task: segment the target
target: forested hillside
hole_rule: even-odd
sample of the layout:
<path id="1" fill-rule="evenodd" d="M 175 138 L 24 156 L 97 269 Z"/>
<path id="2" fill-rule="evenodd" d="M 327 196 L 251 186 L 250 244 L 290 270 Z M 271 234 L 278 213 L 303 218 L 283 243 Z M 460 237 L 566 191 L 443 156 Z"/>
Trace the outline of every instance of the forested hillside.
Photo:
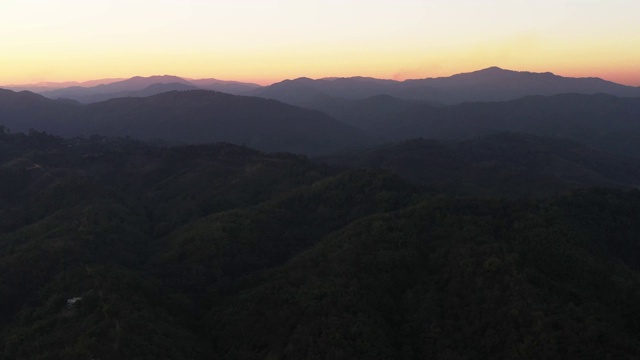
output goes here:
<path id="1" fill-rule="evenodd" d="M 413 359 L 418 358 L 453 359 L 633 359 L 640 356 L 640 264 L 638 260 L 640 193 L 636 190 L 584 189 L 546 198 L 513 200 L 471 198 L 421 187 L 381 169 L 335 168 L 297 155 L 264 153 L 232 144 L 162 147 L 124 139 L 102 137 L 63 139 L 42 133 L 10 134 L 1 129 L 0 144 L 0 359 L 193 359 L 214 358 L 237 359 Z"/>
<path id="2" fill-rule="evenodd" d="M 640 159 L 604 151 L 594 150 L 574 141 L 516 133 L 499 133 L 465 140 L 439 140 L 413 139 L 362 150 L 357 150 L 319 158 L 331 164 L 353 168 L 382 169 L 391 171 L 413 182 L 447 194 L 492 197 L 537 197 L 552 196 L 576 189 L 601 186 L 631 189 L 640 186 Z"/>

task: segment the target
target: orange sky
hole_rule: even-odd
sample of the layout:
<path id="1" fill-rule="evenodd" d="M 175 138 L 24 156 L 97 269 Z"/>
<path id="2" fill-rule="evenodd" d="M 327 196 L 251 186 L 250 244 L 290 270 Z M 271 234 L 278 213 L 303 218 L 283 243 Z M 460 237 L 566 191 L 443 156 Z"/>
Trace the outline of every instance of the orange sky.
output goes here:
<path id="1" fill-rule="evenodd" d="M 212 77 L 227 80 L 252 81 L 264 84 L 295 77 L 362 76 L 399 79 L 445 76 L 495 66 L 509 69 L 541 72 L 550 71 L 563 76 L 596 76 L 624 84 L 640 86 L 640 1 L 634 0 L 430 0 L 296 0 L 219 0 L 113 0 L 105 3 L 74 0 L 3 0 L 0 5 L 0 84 L 11 84 L 170 74 L 193 78 Z"/>

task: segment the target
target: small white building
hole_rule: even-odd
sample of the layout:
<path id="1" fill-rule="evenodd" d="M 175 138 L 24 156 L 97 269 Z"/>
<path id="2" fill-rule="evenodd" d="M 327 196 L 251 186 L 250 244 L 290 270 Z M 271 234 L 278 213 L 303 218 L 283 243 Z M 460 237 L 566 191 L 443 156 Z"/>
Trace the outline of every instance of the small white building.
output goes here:
<path id="1" fill-rule="evenodd" d="M 67 300 L 67 308 L 74 308 L 78 302 L 82 300 L 82 297 L 74 297 Z"/>

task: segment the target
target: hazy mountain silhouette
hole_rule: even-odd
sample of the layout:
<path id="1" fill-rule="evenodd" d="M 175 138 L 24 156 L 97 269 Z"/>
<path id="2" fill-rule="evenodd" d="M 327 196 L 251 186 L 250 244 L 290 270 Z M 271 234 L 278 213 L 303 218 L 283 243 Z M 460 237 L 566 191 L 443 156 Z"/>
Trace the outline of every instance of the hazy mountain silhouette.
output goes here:
<path id="1" fill-rule="evenodd" d="M 236 95 L 243 95 L 253 90 L 260 88 L 261 86 L 257 84 L 234 81 L 227 81 L 210 78 L 211 79 L 189 79 L 190 83 L 200 88 L 200 89 L 211 90 Z"/>
<path id="2" fill-rule="evenodd" d="M 315 106 L 315 101 L 321 101 L 323 97 L 339 97 L 347 99 L 359 99 L 384 94 L 404 99 L 427 101 L 448 104 L 452 104 L 470 101 L 495 101 L 510 100 L 530 95 L 552 95 L 564 93 L 574 93 L 591 94 L 604 93 L 623 97 L 640 96 L 640 88 L 622 85 L 596 78 L 572 78 L 555 75 L 551 73 L 538 73 L 514 71 L 493 67 L 482 70 L 445 77 L 398 81 L 357 77 L 351 78 L 330 78 L 314 80 L 306 78 L 288 80 L 255 90 L 253 95 L 271 98 L 299 106 Z"/>
<path id="3" fill-rule="evenodd" d="M 95 133 L 146 139 L 162 138 L 172 141 L 191 142 L 226 141 L 253 146 L 262 150 L 284 150 L 311 153 L 325 153 L 350 144 L 362 144 L 361 132 L 377 143 L 421 137 L 435 139 L 462 139 L 506 131 L 571 139 L 593 148 L 636 156 L 640 156 L 640 98 L 622 98 L 606 95 L 563 94 L 548 97 L 533 96 L 505 102 L 478 102 L 447 106 L 437 106 L 385 96 L 378 96 L 361 100 L 348 100 L 325 97 L 324 103 L 341 122 L 327 115 L 265 99 L 230 95 L 205 91 L 193 91 L 165 93 L 149 98 L 124 98 L 83 106 L 68 100 L 56 101 L 28 92 L 17 93 L 4 90 L 2 94 L 1 124 L 14 131 L 26 131 L 31 128 L 61 135 L 88 135 Z M 162 90 L 158 84 L 148 90 Z M 343 122 L 358 127 L 359 132 Z"/>
<path id="4" fill-rule="evenodd" d="M 180 77 L 169 75 L 142 77 L 139 76 L 124 80 L 90 87 L 76 86 L 41 92 L 42 95 L 54 99 L 63 98 L 75 100 L 84 103 L 92 103 L 120 97 L 139 96 L 148 96 L 157 94 L 163 92 L 177 90 L 189 90 L 202 89 L 211 90 L 233 94 L 239 94 L 248 92 L 259 87 L 259 85 L 253 84 L 230 81 L 224 81 L 213 79 L 187 80 Z"/>
<path id="5" fill-rule="evenodd" d="M 94 103 L 116 98 L 133 97 L 146 97 L 170 91 L 180 91 L 199 90 L 199 87 L 182 82 L 177 82 L 173 83 L 155 83 L 139 90 L 133 90 L 110 93 L 81 96 L 76 97 L 75 100 L 84 103 Z"/>
<path id="6" fill-rule="evenodd" d="M 313 154 L 333 152 L 346 147 L 358 145 L 363 139 L 357 130 L 320 112 L 300 108 L 267 99 L 238 96 L 202 90 L 192 91 L 172 91 L 149 97 L 139 97 L 122 98 L 86 105 L 65 101 L 56 101 L 28 92 L 16 93 L 4 89 L 0 94 L 0 123 L 11 130 L 24 132 L 31 128 L 63 136 L 91 135 L 126 136 L 146 140 L 161 139 L 176 143 L 205 143 L 222 141 L 245 145 L 268 151 L 286 151 Z"/>
<path id="7" fill-rule="evenodd" d="M 426 105 L 406 112 L 384 124 L 370 130 L 378 139 L 399 140 L 417 137 L 444 139 L 466 138 L 506 131 L 526 133 L 543 136 L 562 137 L 583 143 L 593 148 L 640 156 L 640 145 L 637 140 L 640 136 L 640 98 L 623 98 L 605 95 L 562 94 L 548 97 L 533 96 L 505 102 L 484 102 L 464 103 L 459 105 L 440 107 Z"/>
<path id="8" fill-rule="evenodd" d="M 309 79 L 304 77 L 292 80 L 286 80 L 264 87 L 251 83 L 213 79 L 187 79 L 170 75 L 143 77 L 139 76 L 124 80 L 107 79 L 78 83 L 69 82 L 65 84 L 74 86 L 60 88 L 64 83 L 48 83 L 5 87 L 15 90 L 32 90 L 52 99 L 65 98 L 87 103 L 123 96 L 124 92 L 141 90 L 154 84 L 181 83 L 203 89 L 239 95 L 256 96 L 278 100 L 293 105 L 322 110 L 334 114 L 334 110 L 327 105 L 328 99 L 340 98 L 350 100 L 357 100 L 379 95 L 388 95 L 405 100 L 427 101 L 432 103 L 453 104 L 470 101 L 496 101 L 511 100 L 530 95 L 552 95 L 566 93 L 596 94 L 601 93 L 624 97 L 640 96 L 640 87 L 625 86 L 597 78 L 574 78 L 558 76 L 551 73 L 539 73 L 505 70 L 495 66 L 482 70 L 445 77 L 397 81 L 362 77 Z"/>
<path id="9" fill-rule="evenodd" d="M 103 93 L 108 93 L 122 91 L 127 91 L 138 90 L 156 84 L 178 83 L 189 84 L 187 80 L 176 76 L 168 75 L 164 75 L 158 76 L 143 77 L 137 76 L 126 80 L 104 85 L 99 85 L 93 88 L 94 89 Z"/>
<path id="10" fill-rule="evenodd" d="M 591 149 L 574 141 L 513 133 L 501 133 L 462 141 L 446 141 L 415 139 L 324 158 L 329 164 L 351 167 L 389 170 L 415 183 L 457 195 L 492 196 L 550 196 L 578 188 L 598 186 L 632 188 L 640 187 L 640 159 Z"/>
<path id="11" fill-rule="evenodd" d="M 181 83 L 189 85 L 188 81 L 176 76 L 165 75 L 161 76 L 141 77 L 138 76 L 128 79 L 107 84 L 102 84 L 91 87 L 85 87 L 77 86 L 40 93 L 45 96 L 53 99 L 62 98 L 66 98 L 76 100 L 85 103 L 91 102 L 90 100 L 97 95 L 108 96 L 109 93 L 114 95 L 108 98 L 114 98 L 125 92 L 141 90 L 155 84 Z M 98 101 L 106 99 L 100 97 Z"/>
<path id="12" fill-rule="evenodd" d="M 404 81 L 402 89 L 398 96 L 405 98 L 427 99 L 444 103 L 457 103 L 467 101 L 495 101 L 510 100 L 531 95 L 552 95 L 566 93 L 595 94 L 602 93 L 624 97 L 640 96 L 640 88 L 636 87 L 625 86 L 598 78 L 575 78 L 559 76 L 549 72 L 541 73 L 505 70 L 497 67 L 492 67 L 469 73 L 459 74 L 448 77 Z"/>
<path id="13" fill-rule="evenodd" d="M 287 80 L 254 90 L 251 94 L 257 96 L 275 99 L 295 105 L 306 106 L 312 105 L 315 101 L 328 97 L 335 97 L 347 99 L 360 99 L 376 95 L 385 94 L 392 94 L 398 91 L 401 83 L 394 81 L 360 77 L 355 77 L 351 78 L 327 78 L 315 80 L 308 78 L 300 78 L 292 80 Z"/>
<path id="14" fill-rule="evenodd" d="M 348 99 L 323 95 L 315 97 L 311 100 L 297 106 L 299 106 L 324 112 L 331 116 L 374 136 L 380 128 L 397 122 L 401 119 L 403 115 L 411 110 L 416 110 L 430 103 L 422 101 L 400 99 L 389 95 L 377 95 L 362 99 Z"/>
<path id="15" fill-rule="evenodd" d="M 621 153 L 640 156 L 640 145 L 637 141 L 640 135 L 640 98 L 623 98 L 606 95 L 561 94 L 552 96 L 532 96 L 504 102 L 477 102 L 446 106 L 429 104 L 424 102 L 397 98 L 387 95 L 380 95 L 358 100 L 350 100 L 323 95 L 304 107 L 320 110 L 364 132 L 375 142 L 381 143 L 420 137 L 435 139 L 460 139 L 506 131 L 535 134 L 542 136 L 561 137 L 584 143 L 594 148 Z"/>
<path id="16" fill-rule="evenodd" d="M 0 124 L 13 131 L 18 132 L 25 132 L 31 129 L 37 129 L 51 132 L 64 133 L 67 126 L 75 126 L 67 123 L 75 117 L 80 108 L 80 104 L 69 101 L 63 101 L 53 100 L 37 94 L 27 91 L 15 92 L 10 90 L 0 89 Z"/>
<path id="17" fill-rule="evenodd" d="M 144 140 L 159 139 L 190 143 L 202 143 L 220 141 L 242 144 L 262 150 L 277 151 L 288 151 L 304 153 L 330 152 L 358 141 L 358 131 L 322 113 L 291 106 L 276 101 L 257 98 L 237 96 L 200 90 L 202 91 L 170 92 L 146 98 L 114 99 L 105 102 L 88 105 L 85 109 L 93 119 L 91 126 L 84 131 L 85 134 L 93 132 L 108 135 L 120 136 L 125 135 Z M 109 118 L 96 117 L 92 114 L 109 114 Z"/>
<path id="18" fill-rule="evenodd" d="M 29 91 L 39 93 L 59 89 L 78 86 L 83 87 L 91 87 L 103 84 L 107 84 L 119 81 L 126 80 L 121 78 L 106 78 L 104 79 L 100 79 L 92 80 L 81 82 L 74 81 L 60 82 L 42 82 L 31 84 L 11 85 L 4 85 L 0 86 L 0 87 L 18 92 L 21 91 Z"/>

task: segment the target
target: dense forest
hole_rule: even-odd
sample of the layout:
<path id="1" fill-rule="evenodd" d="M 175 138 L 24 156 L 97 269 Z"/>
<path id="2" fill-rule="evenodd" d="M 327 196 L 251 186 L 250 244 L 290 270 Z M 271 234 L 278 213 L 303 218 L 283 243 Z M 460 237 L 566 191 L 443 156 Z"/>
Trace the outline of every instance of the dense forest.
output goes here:
<path id="1" fill-rule="evenodd" d="M 416 140 L 319 159 L 285 153 L 264 153 L 244 146 L 222 143 L 203 145 L 166 146 L 103 136 L 61 138 L 37 131 L 15 134 L 1 127 L 0 131 L 0 359 L 484 359 L 637 359 L 640 355 L 640 221 L 639 169 L 636 159 L 590 150 L 571 142 L 510 133 L 455 142 Z M 408 166 L 412 157 L 425 160 L 424 167 L 438 168 L 428 159 L 440 159 L 450 165 L 439 171 L 419 171 L 421 165 Z M 509 188 L 481 182 L 498 168 Z M 559 164 L 572 163 L 571 171 L 559 171 Z M 530 191 L 549 183 L 549 191 Z"/>

